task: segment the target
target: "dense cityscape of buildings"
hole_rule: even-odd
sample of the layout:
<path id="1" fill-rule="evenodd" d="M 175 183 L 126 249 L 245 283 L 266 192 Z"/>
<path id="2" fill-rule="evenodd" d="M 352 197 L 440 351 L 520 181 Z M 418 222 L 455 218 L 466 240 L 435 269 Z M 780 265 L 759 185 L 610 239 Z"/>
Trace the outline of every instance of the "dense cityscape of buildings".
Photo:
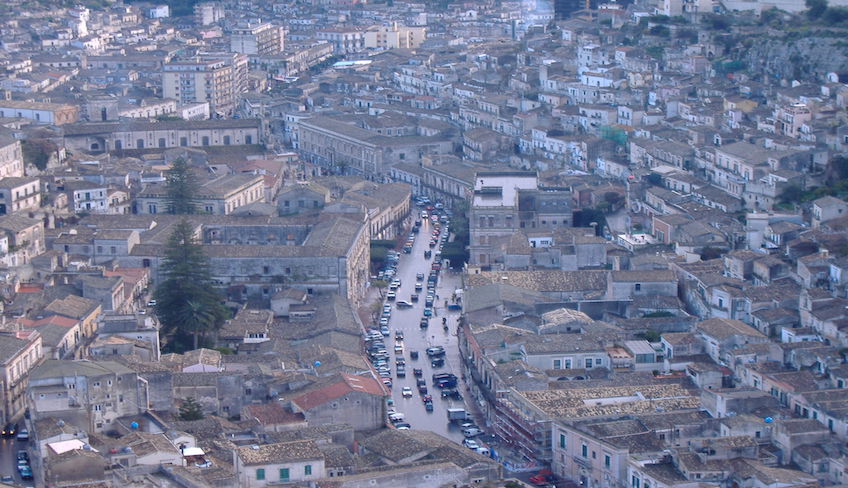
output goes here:
<path id="1" fill-rule="evenodd" d="M 814 488 L 848 484 L 848 61 L 844 56 L 845 4 L 793 0 L 637 0 L 630 2 L 555 0 L 209 2 L 175 4 L 41 1 L 7 3 L 0 32 L 0 381 L 0 486 L 78 487 L 153 486 L 212 487 L 308 486 L 312 488 L 519 486 L 529 484 L 574 488 Z M 164 279 L 170 238 L 185 221 L 208 259 L 210 277 L 233 316 L 198 348 L 174 353 L 173 340 L 161 331 L 154 291 Z M 195 214 L 173 215 L 168 173 L 179 159 L 186 163 L 195 188 Z M 759 45 L 789 41 L 794 65 L 756 53 Z M 817 48 L 798 41 L 816 35 Z"/>

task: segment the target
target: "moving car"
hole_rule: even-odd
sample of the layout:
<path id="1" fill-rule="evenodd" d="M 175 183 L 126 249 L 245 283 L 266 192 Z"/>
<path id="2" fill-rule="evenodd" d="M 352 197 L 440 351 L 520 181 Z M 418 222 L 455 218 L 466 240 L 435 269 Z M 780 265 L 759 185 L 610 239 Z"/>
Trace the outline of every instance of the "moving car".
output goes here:
<path id="1" fill-rule="evenodd" d="M 411 308 L 413 307 L 412 303 L 405 301 L 401 300 L 396 302 L 396 307 L 400 309 Z"/>
<path id="2" fill-rule="evenodd" d="M 17 431 L 17 424 L 12 423 L 10 422 L 5 425 L 2 431 L 2 435 L 4 436 L 11 437 L 16 435 Z"/>
<path id="3" fill-rule="evenodd" d="M 480 435 L 484 432 L 482 430 L 476 427 L 469 427 L 462 430 L 462 433 L 464 437 L 468 438 Z"/>
<path id="4" fill-rule="evenodd" d="M 412 389 L 409 387 L 403 387 L 402 392 L 402 396 L 405 398 L 411 398 L 413 395 Z"/>

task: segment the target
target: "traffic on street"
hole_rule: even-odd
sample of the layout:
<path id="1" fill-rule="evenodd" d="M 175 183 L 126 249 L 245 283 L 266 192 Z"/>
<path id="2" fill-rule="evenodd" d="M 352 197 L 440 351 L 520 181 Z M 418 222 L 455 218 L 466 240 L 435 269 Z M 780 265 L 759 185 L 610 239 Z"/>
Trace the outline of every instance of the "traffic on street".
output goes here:
<path id="1" fill-rule="evenodd" d="M 489 453 L 482 441 L 476 440 L 484 431 L 471 421 L 465 403 L 466 386 L 461 371 L 456 332 L 461 308 L 457 290 L 461 288 L 460 275 L 446 269 L 448 263 L 442 262 L 441 247 L 451 236 L 448 215 L 425 201 L 419 200 L 415 223 L 401 251 L 389 254 L 389 261 L 398 263 L 382 271 L 379 277 L 388 283 L 380 315 L 368 330 L 366 340 L 367 351 L 377 374 L 392 392 L 388 407 L 390 424 L 399 429 L 422 429 L 437 433 L 484 454 Z"/>

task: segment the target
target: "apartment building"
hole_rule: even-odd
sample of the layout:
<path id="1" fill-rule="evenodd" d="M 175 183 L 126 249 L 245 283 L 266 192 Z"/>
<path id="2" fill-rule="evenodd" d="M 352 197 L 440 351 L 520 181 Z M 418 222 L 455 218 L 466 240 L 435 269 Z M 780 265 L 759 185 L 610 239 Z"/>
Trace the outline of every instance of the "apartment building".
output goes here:
<path id="1" fill-rule="evenodd" d="M 123 416 L 143 414 L 148 408 L 148 393 L 147 382 L 138 376 L 136 372 L 118 363 L 110 361 L 82 361 L 48 360 L 31 372 L 28 390 L 28 397 L 30 412 L 33 420 L 51 417 L 60 419 L 72 424 L 85 427 L 88 432 L 103 432 L 111 429 L 117 419 Z"/>
<path id="2" fill-rule="evenodd" d="M 0 177 L 24 177 L 24 166 L 22 152 L 21 142 L 14 137 L 11 131 L 4 129 L 0 131 Z"/>
<path id="3" fill-rule="evenodd" d="M 0 333 L 0 380 L 2 384 L 0 388 L 0 404 L 3 408 L 0 412 L 0 420 L 4 423 L 11 421 L 20 417 L 26 408 L 26 392 L 30 371 L 43 361 L 42 338 L 39 332 L 31 330 L 26 331 L 6 332 Z"/>
<path id="4" fill-rule="evenodd" d="M 235 106 L 234 68 L 224 60 L 219 59 L 211 60 L 198 60 L 191 61 L 180 61 L 163 64 L 162 79 L 162 90 L 164 98 L 172 98 L 178 100 L 180 104 L 188 104 L 209 102 L 211 111 L 226 115 L 231 114 Z"/>
<path id="5" fill-rule="evenodd" d="M 41 201 L 41 187 L 39 178 L 25 177 L 6 177 L 0 179 L 0 215 L 3 215 L 20 211 L 25 211 L 34 210 L 40 207 Z"/>
<path id="6" fill-rule="evenodd" d="M 364 47 L 367 49 L 414 49 L 419 47 L 426 38 L 426 27 L 408 27 L 394 22 L 389 25 L 377 26 L 370 27 L 364 34 Z"/>
<path id="7" fill-rule="evenodd" d="M 251 22 L 249 21 L 241 24 L 234 28 L 230 38 L 230 50 L 236 53 L 240 53 L 253 56 L 271 56 L 276 55 L 284 50 L 285 32 L 283 28 L 266 22 Z"/>
<path id="8" fill-rule="evenodd" d="M 203 2 L 194 5 L 194 16 L 195 24 L 202 26 L 210 25 L 216 23 L 225 17 L 225 10 L 222 4 L 215 2 Z"/>
<path id="9" fill-rule="evenodd" d="M 320 40 L 326 41 L 333 45 L 335 55 L 341 55 L 359 52 L 365 49 L 365 31 L 357 27 L 329 27 L 316 31 L 316 38 Z"/>
<path id="10" fill-rule="evenodd" d="M 497 256 L 495 244 L 501 239 L 510 238 L 518 229 L 553 229 L 563 227 L 571 227 L 572 217 L 570 191 L 560 188 L 539 188 L 536 172 L 502 171 L 500 172 L 478 172 L 475 178 L 474 189 L 469 217 L 470 233 L 470 264 L 488 266 L 502 262 L 502 256 Z"/>

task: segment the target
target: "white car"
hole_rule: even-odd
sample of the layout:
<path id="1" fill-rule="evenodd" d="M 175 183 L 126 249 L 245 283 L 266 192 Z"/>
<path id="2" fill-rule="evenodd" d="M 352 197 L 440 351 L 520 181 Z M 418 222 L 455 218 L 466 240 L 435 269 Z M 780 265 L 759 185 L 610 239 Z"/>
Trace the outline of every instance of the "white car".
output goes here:
<path id="1" fill-rule="evenodd" d="M 413 395 L 412 389 L 409 387 L 403 387 L 402 392 L 402 396 L 405 398 L 411 398 Z"/>
<path id="2" fill-rule="evenodd" d="M 478 442 L 472 439 L 465 439 L 463 443 L 466 447 L 470 449 L 475 450 L 479 449 L 481 447 Z"/>

